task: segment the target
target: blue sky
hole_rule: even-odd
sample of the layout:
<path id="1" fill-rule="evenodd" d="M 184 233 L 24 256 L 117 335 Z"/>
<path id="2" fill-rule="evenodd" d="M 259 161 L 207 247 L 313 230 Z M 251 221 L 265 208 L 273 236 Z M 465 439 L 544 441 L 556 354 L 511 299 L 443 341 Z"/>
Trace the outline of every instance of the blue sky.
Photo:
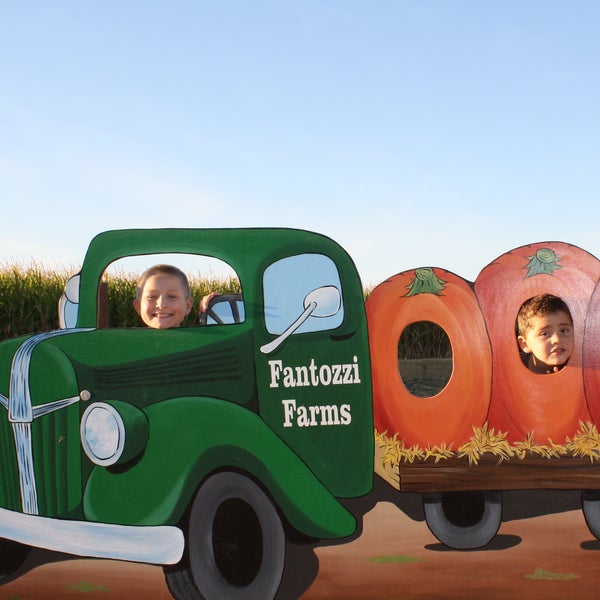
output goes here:
<path id="1" fill-rule="evenodd" d="M 2 200 L 0 262 L 39 262 L 48 266 L 80 264 L 90 239 L 102 230 L 131 227 L 299 227 L 319 231 L 337 240 L 352 254 L 366 286 L 414 266 L 440 266 L 471 280 L 498 255 L 524 244 L 550 240 L 568 241 L 600 257 L 600 36 L 600 3 L 595 1 L 511 0 L 495 1 L 283 0 L 43 2 L 7 0 L 0 3 L 0 196 Z"/>

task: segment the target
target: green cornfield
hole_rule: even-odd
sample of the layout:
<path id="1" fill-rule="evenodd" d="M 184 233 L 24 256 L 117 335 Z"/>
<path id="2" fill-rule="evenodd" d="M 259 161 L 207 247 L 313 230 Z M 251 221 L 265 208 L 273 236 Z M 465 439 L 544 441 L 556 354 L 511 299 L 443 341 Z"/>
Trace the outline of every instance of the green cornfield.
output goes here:
<path id="1" fill-rule="evenodd" d="M 34 264 L 26 268 L 15 265 L 6 265 L 0 269 L 0 339 L 11 338 L 26 333 L 52 330 L 58 328 L 58 314 L 57 307 L 59 299 L 69 274 L 46 270 L 42 266 Z"/>
<path id="2" fill-rule="evenodd" d="M 0 340 L 11 338 L 26 334 L 52 330 L 59 328 L 58 313 L 58 301 L 70 276 L 77 272 L 76 267 L 72 271 L 49 269 L 37 264 L 27 266 L 15 265 L 0 265 Z M 142 323 L 133 306 L 132 302 L 135 295 L 135 284 L 139 274 L 129 273 L 117 275 L 105 275 L 104 280 L 108 290 L 108 327 L 141 327 Z M 421 322 L 408 327 L 402 336 L 399 345 L 399 358 L 404 359 L 440 357 L 452 356 L 448 339 L 443 330 L 431 323 Z M 198 307 L 202 297 L 212 291 L 223 293 L 240 293 L 240 287 L 237 278 L 225 277 L 190 278 L 194 306 Z M 193 310 L 184 322 L 182 326 L 195 326 L 199 320 L 198 312 Z M 371 289 L 364 289 L 366 299 Z"/>
<path id="3" fill-rule="evenodd" d="M 407 326 L 402 333 L 398 346 L 398 356 L 400 360 L 443 358 L 452 358 L 452 351 L 450 341 L 446 333 L 441 327 L 434 323 L 429 321 L 418 321 Z"/>
<path id="4" fill-rule="evenodd" d="M 58 302 L 67 280 L 77 271 L 55 270 L 49 269 L 37 264 L 27 266 L 15 265 L 0 266 L 0 340 L 11 338 L 21 335 L 53 330 L 59 328 L 58 313 Z M 141 327 L 142 323 L 132 304 L 135 295 L 135 283 L 139 274 L 107 276 L 103 280 L 108 286 L 109 327 Z M 210 277 L 205 279 L 189 278 L 195 306 L 199 306 L 202 297 L 212 291 L 223 293 L 240 293 L 239 283 L 235 277 L 219 278 Z M 183 325 L 192 326 L 198 323 L 199 316 L 197 311 L 192 311 Z"/>
<path id="5" fill-rule="evenodd" d="M 37 264 L 27 266 L 15 265 L 0 265 L 0 340 L 26 334 L 58 329 L 58 302 L 68 278 L 77 271 L 49 269 Z M 129 273 L 117 275 L 105 275 L 103 280 L 108 289 L 109 327 L 141 327 L 142 323 L 133 306 L 132 302 L 135 295 L 135 286 L 139 273 Z M 402 336 L 399 345 L 399 358 L 406 359 L 452 356 L 448 339 L 443 330 L 431 323 L 421 322 L 409 326 Z M 231 277 L 190 278 L 194 306 L 198 307 L 202 297 L 212 291 L 223 293 L 240 293 L 240 287 L 237 278 Z M 192 311 L 182 325 L 191 327 L 199 323 L 198 311 Z M 367 288 L 363 291 L 366 299 L 371 290 Z"/>

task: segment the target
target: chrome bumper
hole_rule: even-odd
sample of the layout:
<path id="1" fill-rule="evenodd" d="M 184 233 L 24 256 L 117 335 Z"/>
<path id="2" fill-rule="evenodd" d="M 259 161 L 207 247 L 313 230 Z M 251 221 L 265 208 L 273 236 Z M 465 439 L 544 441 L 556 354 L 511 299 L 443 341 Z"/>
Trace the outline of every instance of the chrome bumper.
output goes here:
<path id="1" fill-rule="evenodd" d="M 26 545 L 80 556 L 112 559 L 155 564 L 176 564 L 182 558 L 185 542 L 183 533 L 179 528 L 172 526 L 132 526 L 80 521 L 63 520 L 26 514 L 0 508 L 0 537 L 16 541 Z"/>

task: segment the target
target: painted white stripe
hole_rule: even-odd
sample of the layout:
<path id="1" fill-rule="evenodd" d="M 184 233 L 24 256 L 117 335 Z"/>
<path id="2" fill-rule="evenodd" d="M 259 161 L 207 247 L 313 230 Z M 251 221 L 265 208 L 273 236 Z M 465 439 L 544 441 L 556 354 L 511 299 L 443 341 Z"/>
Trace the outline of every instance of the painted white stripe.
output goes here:
<path id="1" fill-rule="evenodd" d="M 13 357 L 11 369 L 8 405 L 8 420 L 12 423 L 18 462 L 21 493 L 23 511 L 34 515 L 38 513 L 37 493 L 34 472 L 33 457 L 31 449 L 31 424 L 34 418 L 65 407 L 77 401 L 78 397 L 61 400 L 34 408 L 32 404 L 29 386 L 29 376 L 31 356 L 39 343 L 51 338 L 79 331 L 86 331 L 90 329 L 74 329 L 70 330 L 57 330 L 33 335 L 20 345 Z"/>

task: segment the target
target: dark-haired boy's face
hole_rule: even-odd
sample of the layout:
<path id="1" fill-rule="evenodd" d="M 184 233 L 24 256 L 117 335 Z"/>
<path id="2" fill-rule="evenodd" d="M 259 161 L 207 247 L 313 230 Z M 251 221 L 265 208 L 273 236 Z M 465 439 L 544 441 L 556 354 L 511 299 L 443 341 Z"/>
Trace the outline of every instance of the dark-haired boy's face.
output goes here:
<path id="1" fill-rule="evenodd" d="M 192 308 L 192 298 L 188 296 L 185 287 L 176 275 L 158 274 L 147 278 L 139 298 L 134 301 L 134 307 L 146 325 L 153 328 L 164 329 L 179 327 Z"/>
<path id="2" fill-rule="evenodd" d="M 540 373 L 550 373 L 558 370 L 565 365 L 572 353 L 574 344 L 573 324 L 568 314 L 562 311 L 538 315 L 531 318 L 531 326 L 524 334 L 517 336 L 521 350 L 529 355 L 528 365 L 531 370 Z"/>

